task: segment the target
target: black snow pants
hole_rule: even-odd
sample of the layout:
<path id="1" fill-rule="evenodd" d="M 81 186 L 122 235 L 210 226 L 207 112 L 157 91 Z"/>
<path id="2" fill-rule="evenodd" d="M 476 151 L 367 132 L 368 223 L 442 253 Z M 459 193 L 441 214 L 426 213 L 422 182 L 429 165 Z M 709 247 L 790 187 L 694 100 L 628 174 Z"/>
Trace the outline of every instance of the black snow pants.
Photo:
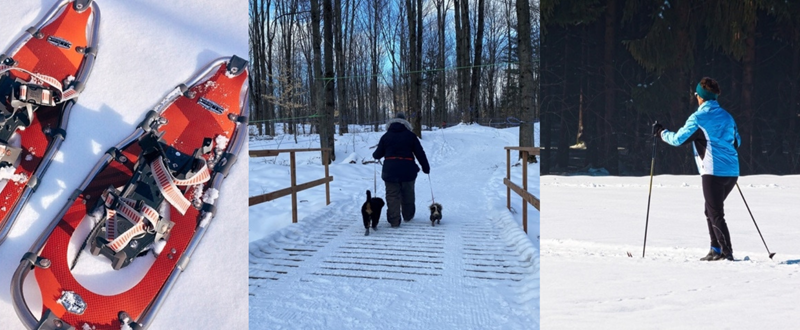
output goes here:
<path id="1" fill-rule="evenodd" d="M 732 190 L 739 177 L 724 177 L 709 175 L 702 175 L 702 181 L 703 193 L 705 201 L 705 213 L 707 221 L 710 239 L 710 246 L 721 249 L 721 252 L 726 255 L 732 255 L 732 246 L 728 227 L 724 218 L 724 201 Z"/>
<path id="2" fill-rule="evenodd" d="M 407 221 L 413 219 L 415 212 L 415 193 L 414 189 L 415 181 L 397 182 L 389 182 L 385 181 L 386 192 L 387 218 L 388 222 L 393 226 L 399 226 L 401 221 L 401 208 L 402 210 L 402 217 Z"/>

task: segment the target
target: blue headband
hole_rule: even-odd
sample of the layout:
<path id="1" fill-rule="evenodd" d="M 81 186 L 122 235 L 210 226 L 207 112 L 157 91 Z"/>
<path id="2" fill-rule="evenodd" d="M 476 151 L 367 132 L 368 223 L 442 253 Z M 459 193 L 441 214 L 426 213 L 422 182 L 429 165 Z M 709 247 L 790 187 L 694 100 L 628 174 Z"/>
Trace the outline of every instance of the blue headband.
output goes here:
<path id="1" fill-rule="evenodd" d="M 700 83 L 698 83 L 696 87 L 696 92 L 698 96 L 705 100 L 716 100 L 717 96 L 717 94 L 711 92 L 706 90 L 702 87 Z"/>

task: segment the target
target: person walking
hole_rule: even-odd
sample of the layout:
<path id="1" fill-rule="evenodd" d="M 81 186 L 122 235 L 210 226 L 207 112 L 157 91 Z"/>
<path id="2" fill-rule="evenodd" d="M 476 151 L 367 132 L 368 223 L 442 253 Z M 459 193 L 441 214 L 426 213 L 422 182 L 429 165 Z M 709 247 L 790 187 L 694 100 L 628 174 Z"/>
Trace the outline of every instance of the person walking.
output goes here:
<path id="1" fill-rule="evenodd" d="M 404 221 L 412 220 L 415 213 L 415 197 L 414 186 L 417 174 L 420 170 L 415 161 L 415 157 L 422 168 L 423 173 L 429 174 L 430 168 L 426 155 L 417 136 L 412 131 L 412 126 L 405 118 L 404 113 L 398 113 L 396 117 L 387 122 L 387 132 L 382 136 L 376 149 L 373 154 L 374 159 L 384 158 L 382 174 L 381 176 L 385 183 L 386 191 L 387 219 L 392 227 L 400 227 L 401 210 Z"/>
<path id="2" fill-rule="evenodd" d="M 724 202 L 738 180 L 739 172 L 739 162 L 737 149 L 742 142 L 733 117 L 718 104 L 717 99 L 721 92 L 718 82 L 705 76 L 697 85 L 695 96 L 698 103 L 697 109 L 677 132 L 671 132 L 657 122 L 653 124 L 653 134 L 672 146 L 678 146 L 692 142 L 696 163 L 702 179 L 702 186 L 705 203 L 705 212 L 710 239 L 710 252 L 700 260 L 710 261 L 724 259 L 734 260 L 730 235 L 724 216 Z"/>

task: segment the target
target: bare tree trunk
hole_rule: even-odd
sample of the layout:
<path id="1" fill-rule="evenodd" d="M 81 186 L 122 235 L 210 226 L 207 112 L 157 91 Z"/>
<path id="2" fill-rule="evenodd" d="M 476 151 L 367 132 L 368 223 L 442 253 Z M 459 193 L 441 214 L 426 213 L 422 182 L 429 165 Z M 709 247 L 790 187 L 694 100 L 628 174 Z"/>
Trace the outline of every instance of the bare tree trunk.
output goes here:
<path id="1" fill-rule="evenodd" d="M 584 96 L 585 92 L 584 88 L 586 79 L 584 75 L 580 75 L 579 82 L 580 86 L 579 91 L 578 128 L 577 126 L 576 144 L 579 144 L 583 142 L 584 119 L 585 105 L 585 101 Z M 586 61 L 586 26 L 584 25 L 581 29 L 581 42 L 580 61 L 580 65 L 583 65 Z M 588 162 L 588 156 L 586 160 Z M 583 164 L 584 166 L 588 164 Z"/>
<path id="2" fill-rule="evenodd" d="M 335 142 L 334 138 L 335 128 L 333 120 L 335 108 L 335 94 L 334 90 L 336 83 L 334 75 L 333 51 L 333 13 L 331 0 L 323 0 L 323 7 L 324 63 L 324 82 L 325 100 L 324 113 L 321 127 L 321 143 L 323 148 L 329 148 L 332 150 L 330 160 L 332 163 L 335 159 Z"/>
<path id="3" fill-rule="evenodd" d="M 468 95 L 470 80 L 469 71 L 470 63 L 469 55 L 470 49 L 470 29 L 468 0 L 455 0 L 455 23 L 456 45 L 457 77 L 457 97 L 458 111 L 461 111 L 461 118 L 462 122 L 469 123 L 472 121 L 469 106 L 469 95 Z"/>
<path id="4" fill-rule="evenodd" d="M 337 101 L 338 105 L 337 107 L 339 115 L 339 136 L 348 132 L 347 122 L 349 114 L 347 102 L 347 85 L 344 81 L 346 64 L 347 60 L 343 48 L 343 38 L 345 38 L 344 25 L 342 22 L 342 7 L 341 0 L 335 0 L 334 3 L 334 41 L 336 64 L 336 84 L 338 94 Z"/>
<path id="5" fill-rule="evenodd" d="M 672 75 L 674 79 L 671 85 L 674 90 L 686 90 L 687 88 L 689 79 L 686 67 L 682 64 L 694 56 L 689 45 L 692 40 L 688 32 L 690 24 L 691 14 L 691 4 L 686 1 L 678 1 L 675 6 L 678 17 L 677 38 L 676 44 L 678 49 L 676 62 L 680 63 L 677 68 L 676 72 Z M 673 148 L 664 150 L 666 162 L 656 162 L 669 168 L 680 168 L 680 171 L 686 171 L 683 165 L 688 163 L 687 160 L 688 154 L 682 150 Z M 686 118 L 685 114 L 688 98 L 676 98 L 671 105 L 669 117 L 669 123 L 679 128 Z"/>
<path id="6" fill-rule="evenodd" d="M 322 69 L 322 55 L 320 47 L 322 43 L 322 38 L 320 34 L 320 12 L 318 0 L 310 0 L 311 6 L 312 38 L 312 47 L 314 55 L 314 59 L 313 63 L 315 94 L 314 101 L 314 105 L 319 116 L 318 123 L 319 121 L 318 130 L 320 137 L 320 148 L 327 148 L 329 141 L 333 140 L 333 133 L 328 121 L 325 120 L 328 118 L 324 107 Z"/>
<path id="7" fill-rule="evenodd" d="M 250 44 L 250 56 L 253 63 L 251 70 L 251 78 L 249 81 L 249 91 L 251 94 L 251 101 L 250 121 L 256 121 L 259 136 L 264 134 L 261 120 L 263 119 L 265 110 L 264 105 L 265 103 L 262 96 L 263 92 L 264 79 L 264 51 L 265 47 L 264 32 L 265 21 L 263 3 L 255 0 L 250 0 L 250 7 L 251 8 L 250 15 L 249 32 Z"/>
<path id="8" fill-rule="evenodd" d="M 297 4 L 297 0 L 292 0 L 287 2 L 283 2 L 283 6 L 278 6 L 282 12 L 281 19 L 283 32 L 282 34 L 284 46 L 284 81 L 287 86 L 293 86 L 294 70 L 293 72 L 294 39 L 294 29 L 296 21 Z M 293 87 L 284 88 L 283 94 L 281 98 L 288 101 L 288 103 L 293 103 L 295 96 L 293 92 Z M 289 106 L 288 109 L 285 105 L 283 108 L 290 111 L 288 115 L 292 118 L 296 117 L 295 111 L 295 107 Z M 286 133 L 294 134 L 295 128 L 294 124 L 294 119 L 290 119 L 289 129 Z"/>
<path id="9" fill-rule="evenodd" d="M 437 66 L 441 71 L 438 72 L 438 78 L 436 104 L 436 111 L 438 115 L 438 119 L 437 122 L 444 123 L 446 119 L 447 110 L 446 105 L 446 73 L 443 69 L 445 65 L 445 26 L 447 9 L 446 7 L 445 0 L 437 0 L 437 7 L 438 42 L 439 50 L 437 60 Z"/>
<path id="10" fill-rule="evenodd" d="M 422 16 L 423 9 L 422 0 L 417 0 L 417 6 L 416 11 L 417 17 L 416 21 L 417 25 L 416 31 L 417 35 L 416 56 L 417 61 L 415 65 L 416 69 L 416 80 L 412 83 L 416 85 L 416 96 L 414 100 L 415 104 L 416 114 L 413 118 L 414 120 L 414 132 L 420 139 L 422 138 L 421 131 L 422 123 L 421 119 L 423 114 L 422 107 L 422 57 L 423 23 L 423 14 Z"/>
<path id="11" fill-rule="evenodd" d="M 520 78 L 519 82 L 521 97 L 521 103 L 522 118 L 523 122 L 520 126 L 519 139 L 520 146 L 530 147 L 534 146 L 535 96 L 534 98 L 535 87 L 533 63 L 533 53 L 531 35 L 532 29 L 529 0 L 516 0 L 516 6 L 518 22 L 518 39 Z M 532 156 L 527 162 L 536 162 L 535 157 Z M 522 157 L 521 152 L 519 157 Z"/>
<path id="12" fill-rule="evenodd" d="M 270 98 L 274 96 L 274 72 L 273 68 L 274 64 L 273 59 L 273 47 L 275 35 L 275 29 L 274 24 L 270 24 L 270 11 L 266 9 L 266 13 L 267 45 L 267 58 L 266 62 L 267 68 L 267 94 Z M 267 134 L 272 136 L 276 135 L 275 124 L 275 104 L 270 100 L 266 100 L 266 116 L 263 118 L 266 120 Z M 271 0 L 266 1 L 261 3 L 267 6 L 264 8 L 270 8 Z"/>
<path id="13" fill-rule="evenodd" d="M 490 66 L 486 68 L 487 74 L 487 84 L 485 87 L 486 92 L 484 96 L 486 100 L 486 114 L 490 119 L 490 126 L 496 117 L 497 119 L 496 106 L 497 83 L 496 83 L 498 68 L 495 64 L 497 62 L 499 42 L 497 35 L 500 30 L 500 25 L 497 23 L 498 19 L 497 10 L 496 8 L 497 4 L 490 1 L 487 5 L 487 8 L 491 23 L 489 30 L 489 41 L 486 47 L 485 47 L 488 52 L 488 59 Z"/>
<path id="14" fill-rule="evenodd" d="M 418 51 L 418 43 L 419 35 L 416 31 L 420 28 L 417 23 L 417 11 L 421 11 L 423 8 L 416 8 L 416 3 L 412 0 L 406 0 L 409 35 L 409 41 L 408 45 L 409 51 L 409 92 L 407 96 L 408 112 L 408 119 L 414 123 L 413 132 L 419 137 L 421 137 L 420 122 L 421 111 L 420 106 L 420 55 Z"/>
<path id="15" fill-rule="evenodd" d="M 379 65 L 378 48 L 378 40 L 380 21 L 380 0 L 374 0 L 373 5 L 373 14 L 371 46 L 371 60 L 372 68 L 371 72 L 370 99 L 370 111 L 371 115 L 368 117 L 373 123 L 373 130 L 377 132 L 378 128 L 379 109 L 378 100 L 378 78 L 380 63 Z"/>
<path id="16" fill-rule="evenodd" d="M 474 66 L 472 69 L 472 73 L 470 91 L 469 95 L 470 121 L 471 122 L 475 120 L 475 114 L 479 113 L 478 99 L 480 82 L 482 57 L 484 26 L 484 0 L 478 0 L 478 14 L 477 31 L 475 39 Z"/>
<path id="17" fill-rule="evenodd" d="M 608 0 L 606 7 L 605 20 L 604 64 L 604 83 L 605 93 L 604 116 L 602 140 L 602 152 L 605 156 L 603 159 L 607 160 L 604 165 L 611 175 L 617 175 L 619 170 L 617 145 L 615 127 L 615 91 L 616 89 L 614 77 L 614 51 L 616 47 L 615 32 L 615 24 L 617 23 L 616 12 L 616 0 Z"/>
<path id="18" fill-rule="evenodd" d="M 795 42 L 793 46 L 792 73 L 790 80 L 790 84 L 791 88 L 790 97 L 789 113 L 787 117 L 790 118 L 787 133 L 785 140 L 789 142 L 790 158 L 793 154 L 792 152 L 798 148 L 798 143 L 800 140 L 796 124 L 800 116 L 800 112 L 798 112 L 797 106 L 800 101 L 798 90 L 800 87 L 800 45 L 798 42 L 800 38 L 796 37 L 800 32 L 795 30 Z M 798 160 L 798 156 L 793 156 L 790 161 L 790 165 L 788 173 L 796 173 L 800 163 Z"/>
<path id="19" fill-rule="evenodd" d="M 753 101 L 753 91 L 755 56 L 755 34 L 756 20 L 752 19 L 745 27 L 745 53 L 742 62 L 743 71 L 742 76 L 742 110 L 744 123 L 737 123 L 742 130 L 742 143 L 745 148 L 739 148 L 742 152 L 744 160 L 743 164 L 746 164 L 746 173 L 755 173 L 757 170 L 754 163 L 754 159 L 759 151 L 753 147 L 757 147 L 755 139 Z M 749 9 L 755 10 L 755 5 L 752 0 L 747 0 L 744 5 Z"/>
<path id="20" fill-rule="evenodd" d="M 567 131 L 568 106 L 566 101 L 569 97 L 568 90 L 569 92 L 568 85 L 569 79 L 562 79 L 562 91 L 561 100 L 562 104 L 559 108 L 560 115 L 558 116 L 559 120 L 558 135 L 558 144 L 556 156 L 556 165 L 563 170 L 567 170 L 569 163 L 569 155 L 570 151 L 567 139 L 568 136 Z M 571 53 L 570 44 L 570 34 L 566 32 L 563 38 L 564 48 L 563 55 L 565 59 Z M 569 66 L 563 65 L 563 77 L 567 77 L 568 67 Z M 589 145 L 589 147 L 593 147 L 593 145 Z"/>

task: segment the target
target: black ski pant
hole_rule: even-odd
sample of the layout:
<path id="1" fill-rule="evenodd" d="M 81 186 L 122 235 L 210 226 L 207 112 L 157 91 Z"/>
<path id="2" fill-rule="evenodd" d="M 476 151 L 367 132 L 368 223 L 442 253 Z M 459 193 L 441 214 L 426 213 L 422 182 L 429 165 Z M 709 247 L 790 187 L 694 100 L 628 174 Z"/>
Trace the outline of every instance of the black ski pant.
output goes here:
<path id="1" fill-rule="evenodd" d="M 385 181 L 387 210 L 387 220 L 391 225 L 396 226 L 400 224 L 401 210 L 403 219 L 410 220 L 414 217 L 415 211 L 415 193 L 414 189 L 415 181 L 397 182 L 391 182 Z"/>
<path id="2" fill-rule="evenodd" d="M 724 201 L 732 190 L 739 177 L 724 177 L 709 175 L 702 175 L 702 181 L 703 193 L 705 201 L 705 213 L 707 221 L 710 239 L 710 245 L 720 249 L 723 254 L 728 255 L 732 255 L 732 246 L 728 227 L 724 218 Z"/>

